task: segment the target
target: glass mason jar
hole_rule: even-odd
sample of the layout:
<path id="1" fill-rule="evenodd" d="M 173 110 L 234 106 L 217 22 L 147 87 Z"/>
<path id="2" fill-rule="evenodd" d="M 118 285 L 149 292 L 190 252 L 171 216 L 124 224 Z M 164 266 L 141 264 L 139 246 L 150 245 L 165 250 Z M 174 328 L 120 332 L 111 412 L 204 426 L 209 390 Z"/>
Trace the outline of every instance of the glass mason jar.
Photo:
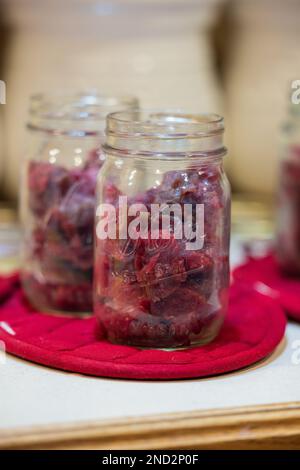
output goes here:
<path id="1" fill-rule="evenodd" d="M 230 199 L 230 187 L 223 168 L 223 157 L 227 151 L 223 145 L 223 119 L 216 115 L 190 115 L 179 112 L 147 112 L 137 110 L 110 114 L 107 120 L 106 143 L 104 147 L 106 159 L 97 181 L 97 197 L 94 276 L 94 310 L 100 326 L 101 334 L 111 342 L 149 348 L 179 348 L 209 343 L 218 334 L 227 310 L 229 279 Z"/>
<path id="2" fill-rule="evenodd" d="M 277 201 L 278 205 L 277 214 L 277 226 L 276 249 L 277 258 L 281 269 L 288 274 L 300 276 L 300 104 L 291 104 L 290 108 L 289 117 L 282 129 L 282 140 L 281 159 L 279 172 L 278 193 Z"/>
<path id="3" fill-rule="evenodd" d="M 102 96 L 96 92 L 90 93 L 39 95 L 33 96 L 30 104 L 28 129 L 31 135 L 29 150 L 23 172 L 20 205 L 24 236 L 21 277 L 24 291 L 33 305 L 43 311 L 83 313 L 92 312 L 93 240 L 96 176 L 105 158 L 101 149 L 106 117 L 109 112 L 137 106 L 137 99 L 129 97 L 116 97 Z"/>

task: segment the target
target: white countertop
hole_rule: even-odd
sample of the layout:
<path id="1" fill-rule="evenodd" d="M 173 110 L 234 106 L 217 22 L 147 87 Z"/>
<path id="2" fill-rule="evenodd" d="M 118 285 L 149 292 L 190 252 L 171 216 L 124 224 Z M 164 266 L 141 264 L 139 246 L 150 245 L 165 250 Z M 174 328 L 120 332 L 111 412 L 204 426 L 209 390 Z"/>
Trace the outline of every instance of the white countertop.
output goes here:
<path id="1" fill-rule="evenodd" d="M 77 374 L 67 373 L 36 365 L 7 355 L 5 364 L 0 364 L 0 428 L 13 428 L 23 426 L 60 423 L 68 423 L 81 421 L 131 417 L 153 414 L 194 410 L 300 401 L 300 325 L 289 323 L 284 341 L 269 358 L 254 366 L 241 371 L 207 379 L 160 382 L 135 381 L 89 377 Z M 236 264 L 242 258 L 239 246 L 233 239 L 232 264 Z"/>

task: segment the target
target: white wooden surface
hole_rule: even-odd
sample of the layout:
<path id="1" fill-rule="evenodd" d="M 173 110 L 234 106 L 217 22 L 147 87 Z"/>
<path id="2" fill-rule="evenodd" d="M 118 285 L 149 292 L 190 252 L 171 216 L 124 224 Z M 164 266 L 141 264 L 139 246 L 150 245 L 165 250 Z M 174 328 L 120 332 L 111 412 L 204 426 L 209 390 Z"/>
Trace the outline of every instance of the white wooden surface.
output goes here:
<path id="1" fill-rule="evenodd" d="M 208 379 L 162 382 L 154 382 L 101 379 L 57 371 L 41 366 L 35 365 L 7 355 L 5 364 L 0 364 L 0 429 L 34 425 L 84 421 L 184 411 L 295 401 L 300 401 L 300 325 L 290 323 L 287 329 L 286 338 L 273 355 L 261 363 L 242 371 Z M 236 264 L 242 258 L 238 243 L 233 239 L 232 263 Z"/>

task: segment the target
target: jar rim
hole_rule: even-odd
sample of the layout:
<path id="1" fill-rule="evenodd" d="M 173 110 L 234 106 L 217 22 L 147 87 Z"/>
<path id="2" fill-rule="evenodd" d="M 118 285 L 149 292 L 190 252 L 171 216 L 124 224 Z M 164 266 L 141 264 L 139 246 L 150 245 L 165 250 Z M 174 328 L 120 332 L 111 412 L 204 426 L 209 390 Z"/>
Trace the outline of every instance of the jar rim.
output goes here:
<path id="1" fill-rule="evenodd" d="M 195 114 L 178 109 L 154 109 L 150 110 L 142 109 L 130 109 L 109 114 L 106 121 L 106 138 L 104 149 L 107 153 L 121 152 L 122 154 L 143 155 L 148 157 L 175 158 L 191 157 L 197 155 L 206 156 L 210 158 L 215 155 L 224 155 L 226 150 L 223 144 L 224 120 L 220 115 L 212 113 Z"/>
<path id="2" fill-rule="evenodd" d="M 137 108 L 138 104 L 138 99 L 131 95 L 123 94 L 105 94 L 96 89 L 89 89 L 87 90 L 60 90 L 47 93 L 42 92 L 31 95 L 30 99 L 29 114 L 43 119 L 64 120 L 72 121 L 85 120 L 105 119 L 108 114 L 114 111 L 117 111 L 123 108 Z"/>
<path id="3" fill-rule="evenodd" d="M 142 136 L 162 139 L 181 138 L 185 135 L 187 138 L 201 136 L 207 136 L 224 132 L 224 121 L 223 117 L 215 113 L 190 113 L 180 109 L 142 109 L 136 108 L 110 113 L 107 117 L 107 123 L 106 132 L 108 135 L 111 131 L 115 133 L 126 133 L 128 137 Z"/>

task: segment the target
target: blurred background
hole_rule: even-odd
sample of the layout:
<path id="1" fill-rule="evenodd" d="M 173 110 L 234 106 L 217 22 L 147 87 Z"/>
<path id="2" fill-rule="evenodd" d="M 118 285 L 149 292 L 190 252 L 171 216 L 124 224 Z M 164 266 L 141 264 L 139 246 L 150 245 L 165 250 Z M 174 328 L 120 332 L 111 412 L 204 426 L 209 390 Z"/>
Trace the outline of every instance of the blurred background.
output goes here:
<path id="1" fill-rule="evenodd" d="M 262 232 L 269 229 L 268 201 L 272 202 L 276 186 L 276 181 L 280 127 L 287 113 L 290 82 L 300 77 L 300 30 L 299 26 L 300 0 L 30 0 L 0 0 L 0 79 L 6 82 L 6 105 L 0 105 L 0 198 L 2 206 L 16 205 L 19 185 L 19 170 L 26 151 L 26 135 L 25 126 L 29 96 L 33 93 L 67 88 L 78 89 L 97 87 L 105 93 L 128 93 L 136 95 L 144 107 L 183 107 L 200 112 L 216 112 L 225 116 L 226 130 L 226 141 L 229 151 L 226 163 L 228 173 L 237 201 L 234 207 L 235 221 L 243 225 L 243 213 L 254 214 L 255 224 L 260 223 Z M 245 208 L 244 200 L 251 201 Z"/>

